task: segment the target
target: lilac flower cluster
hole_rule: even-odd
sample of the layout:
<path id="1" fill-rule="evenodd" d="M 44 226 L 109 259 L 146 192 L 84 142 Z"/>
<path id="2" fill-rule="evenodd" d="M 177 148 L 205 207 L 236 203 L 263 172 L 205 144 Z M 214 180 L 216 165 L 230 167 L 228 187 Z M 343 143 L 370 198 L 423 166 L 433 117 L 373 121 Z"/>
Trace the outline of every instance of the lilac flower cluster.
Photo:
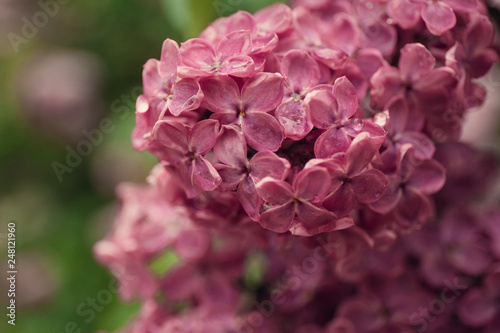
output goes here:
<path id="1" fill-rule="evenodd" d="M 137 99 L 136 124 L 132 139 L 135 149 L 152 153 L 159 159 L 145 186 L 123 184 L 117 191 L 123 203 L 111 234 L 94 248 L 99 261 L 108 266 L 119 280 L 120 294 L 125 300 L 142 299 L 141 314 L 124 332 L 308 332 L 317 333 L 364 332 L 494 332 L 500 325 L 500 247 L 500 209 L 482 207 L 475 199 L 485 191 L 498 166 L 494 158 L 457 142 L 467 110 L 482 105 L 487 91 L 474 80 L 485 75 L 498 59 L 491 45 L 495 34 L 484 3 L 472 0 L 379 0 L 295 0 L 293 9 L 281 3 L 252 14 L 241 12 L 215 21 L 197 37 L 179 45 L 168 38 L 164 43 L 160 60 L 148 60 L 143 71 L 144 94 Z M 172 267 L 160 272 L 152 270 L 151 263 L 170 253 L 178 259 Z"/>

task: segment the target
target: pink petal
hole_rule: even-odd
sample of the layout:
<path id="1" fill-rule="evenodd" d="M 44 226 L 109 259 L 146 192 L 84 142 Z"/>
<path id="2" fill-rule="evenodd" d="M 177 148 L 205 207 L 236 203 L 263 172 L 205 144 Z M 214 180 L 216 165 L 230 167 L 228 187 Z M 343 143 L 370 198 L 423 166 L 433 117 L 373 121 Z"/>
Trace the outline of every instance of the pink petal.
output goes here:
<path id="1" fill-rule="evenodd" d="M 213 46 L 209 42 L 199 38 L 195 38 L 187 41 L 181 44 L 180 52 L 182 61 L 182 64 L 195 69 L 207 69 L 214 65 L 215 57 L 215 52 Z"/>
<path id="2" fill-rule="evenodd" d="M 247 155 L 247 147 L 243 135 L 232 126 L 223 126 L 221 131 L 214 146 L 214 152 L 217 158 L 223 163 L 227 165 L 234 166 L 241 168 L 245 168 L 248 164 Z"/>
<path id="3" fill-rule="evenodd" d="M 286 182 L 269 177 L 266 177 L 258 183 L 256 185 L 257 194 L 265 201 L 273 205 L 283 205 L 290 202 L 294 199 L 294 192 L 292 186 Z"/>
<path id="4" fill-rule="evenodd" d="M 451 68 L 445 67 L 440 67 L 429 72 L 421 77 L 418 82 L 413 85 L 413 89 L 419 91 L 419 97 L 422 97 L 422 92 L 430 91 L 434 94 L 434 89 L 430 87 L 448 87 L 456 82 L 456 76 L 454 72 Z"/>
<path id="5" fill-rule="evenodd" d="M 245 55 L 249 53 L 252 48 L 252 44 L 249 31 L 240 30 L 230 33 L 223 38 L 222 38 L 218 45 L 217 50 L 217 54 L 220 58 L 222 62 L 228 57 L 238 55 Z"/>
<path id="6" fill-rule="evenodd" d="M 251 177 L 245 177 L 238 187 L 237 191 L 237 195 L 243 208 L 252 220 L 257 221 L 259 217 L 259 209 L 262 203 L 262 199 L 258 195 L 256 191 L 255 184 Z"/>
<path id="7" fill-rule="evenodd" d="M 205 96 L 203 100 L 202 105 L 212 112 L 224 112 L 239 111 L 240 97 L 240 92 L 238 86 L 234 80 L 228 77 L 222 76 L 212 76 L 212 77 L 200 80 L 200 85 Z"/>
<path id="8" fill-rule="evenodd" d="M 290 164 L 286 159 L 278 157 L 276 154 L 269 151 L 261 151 L 254 155 L 249 164 L 250 170 L 250 175 L 253 180 L 257 183 L 267 176 L 280 180 L 284 180 L 287 176 L 291 168 Z"/>
<path id="9" fill-rule="evenodd" d="M 487 247 L 481 244 L 466 244 L 457 247 L 449 256 L 450 263 L 460 270 L 465 273 L 474 276 L 480 275 L 484 273 L 487 268 L 491 265 L 492 261 L 489 250 Z"/>
<path id="10" fill-rule="evenodd" d="M 338 109 L 338 114 L 340 119 L 349 119 L 354 115 L 357 110 L 358 106 L 357 94 L 356 90 L 350 81 L 344 76 L 336 79 L 334 85 L 333 90 L 333 94 L 337 101 Z"/>
<path id="11" fill-rule="evenodd" d="M 322 129 L 327 129 L 333 125 L 340 120 L 337 114 L 338 106 L 337 101 L 333 95 L 333 92 L 329 85 L 328 89 L 316 89 L 306 95 L 304 102 L 308 106 L 311 118 L 311 121 L 315 127 Z"/>
<path id="12" fill-rule="evenodd" d="M 243 106 L 246 111 L 254 111 L 269 112 L 275 110 L 282 101 L 284 92 L 283 85 L 283 79 L 281 75 L 269 73 L 259 73 L 247 81 L 243 87 L 241 93 Z"/>
<path id="13" fill-rule="evenodd" d="M 349 215 L 352 209 L 356 206 L 357 202 L 356 198 L 353 193 L 351 184 L 346 183 L 339 187 L 337 191 L 330 195 L 324 200 L 323 205 L 326 209 L 332 212 L 338 216 L 336 217 L 343 217 Z"/>
<path id="14" fill-rule="evenodd" d="M 356 59 L 357 64 L 360 70 L 365 77 L 369 79 L 379 68 L 384 67 L 389 67 L 388 63 L 384 58 L 382 54 L 378 49 L 372 48 L 362 48 L 358 53 Z"/>
<path id="15" fill-rule="evenodd" d="M 452 8 L 457 11 L 470 12 L 476 9 L 478 9 L 478 0 L 442 0 Z"/>
<path id="16" fill-rule="evenodd" d="M 254 61 L 250 56 L 244 55 L 238 55 L 236 56 L 232 56 L 225 59 L 221 66 L 221 68 L 216 71 L 217 74 L 224 75 L 231 75 L 239 77 L 246 77 L 250 76 L 254 73 L 255 69 L 255 65 Z"/>
<path id="17" fill-rule="evenodd" d="M 148 96 L 154 96 L 158 95 L 161 91 L 163 87 L 162 86 L 162 79 L 159 73 L 159 69 L 158 69 L 160 62 L 155 59 L 151 59 L 146 62 L 144 66 L 142 75 L 143 79 L 143 84 L 144 94 Z"/>
<path id="18" fill-rule="evenodd" d="M 295 28 L 302 38 L 310 45 L 315 45 L 317 46 L 322 44 L 321 35 L 318 28 L 318 24 L 317 17 L 310 12 L 306 8 L 299 6 L 293 9 L 293 16 Z"/>
<path id="19" fill-rule="evenodd" d="M 387 214 L 393 210 L 398 204 L 400 200 L 402 195 L 402 191 L 399 186 L 399 184 L 396 184 L 396 188 L 394 182 L 392 182 L 387 189 L 382 197 L 378 200 L 368 205 L 374 211 L 381 214 Z"/>
<path id="20" fill-rule="evenodd" d="M 189 150 L 197 155 L 203 155 L 210 151 L 214 145 L 218 134 L 220 126 L 218 121 L 211 119 L 207 119 L 199 122 L 192 128 L 190 137 L 188 143 Z"/>
<path id="21" fill-rule="evenodd" d="M 160 74 L 169 87 L 173 85 L 177 76 L 177 68 L 181 61 L 180 56 L 179 47 L 176 41 L 170 39 L 166 39 L 163 44 L 162 48 L 161 57 L 159 68 Z"/>
<path id="22" fill-rule="evenodd" d="M 347 151 L 345 159 L 347 176 L 349 177 L 353 177 L 359 174 L 363 170 L 367 167 L 380 147 L 375 140 L 373 140 L 369 134 L 365 132 L 363 132 L 356 137 Z"/>
<path id="23" fill-rule="evenodd" d="M 399 66 L 402 75 L 405 80 L 409 83 L 413 83 L 432 70 L 435 64 L 435 60 L 431 53 L 420 43 L 415 43 L 413 44 L 406 44 L 401 51 L 401 56 L 399 62 Z"/>
<path id="24" fill-rule="evenodd" d="M 293 204 L 289 203 L 284 205 L 272 208 L 262 213 L 260 217 L 259 222 L 263 228 L 279 233 L 283 233 L 288 231 L 293 220 L 295 215 L 295 210 Z"/>
<path id="25" fill-rule="evenodd" d="M 298 198 L 304 201 L 312 201 L 316 202 L 322 200 L 330 187 L 330 176 L 327 169 L 320 167 L 312 167 L 304 169 L 296 176 L 293 183 L 293 187 Z"/>
<path id="26" fill-rule="evenodd" d="M 293 28 L 292 13 L 290 7 L 284 4 L 280 3 L 275 4 L 267 7 L 256 12 L 254 15 L 255 20 L 259 29 L 268 32 L 273 32 L 279 35 L 287 32 Z"/>
<path id="27" fill-rule="evenodd" d="M 465 49 L 467 54 L 474 55 L 483 50 L 491 46 L 494 36 L 494 29 L 492 24 L 489 20 L 487 16 L 480 15 L 468 24 L 463 34 L 463 45 Z"/>
<path id="28" fill-rule="evenodd" d="M 357 176 L 352 178 L 352 189 L 354 194 L 359 202 L 367 204 L 372 203 L 380 199 L 385 192 L 387 188 L 388 182 L 384 174 L 380 170 L 372 169 L 368 170 Z"/>
<path id="29" fill-rule="evenodd" d="M 432 212 L 432 207 L 430 202 L 428 198 L 419 192 L 407 187 L 404 190 L 400 200 L 395 210 L 395 216 L 398 222 L 404 227 L 409 227 L 409 228 L 417 226 L 427 221 L 427 219 L 431 216 Z"/>
<path id="30" fill-rule="evenodd" d="M 388 129 L 392 136 L 402 133 L 406 130 L 407 125 L 409 117 L 408 105 L 403 95 L 396 97 L 389 102 L 387 109 L 389 112 L 389 122 Z"/>
<path id="31" fill-rule="evenodd" d="M 169 110 L 173 116 L 179 116 L 182 112 L 187 111 L 191 111 L 199 108 L 204 97 L 203 91 L 197 81 L 192 79 L 182 79 L 174 85 L 172 93 L 173 93 L 171 103 L 169 103 Z"/>
<path id="32" fill-rule="evenodd" d="M 281 72 L 288 81 L 294 93 L 300 93 L 317 85 L 320 77 L 320 71 L 317 63 L 305 50 L 292 50 L 285 55 L 281 63 Z"/>
<path id="33" fill-rule="evenodd" d="M 346 13 L 338 13 L 332 21 L 330 28 L 329 26 L 330 32 L 328 35 L 328 44 L 333 47 L 337 48 L 345 52 L 350 56 L 358 46 L 361 34 L 358 24 L 354 20 L 354 18 L 350 16 Z"/>
<path id="34" fill-rule="evenodd" d="M 189 148 L 188 147 L 188 131 L 186 127 L 181 123 L 176 121 L 162 120 L 157 122 L 153 130 L 154 134 L 154 138 L 163 145 L 167 147 L 175 149 L 187 153 Z"/>
<path id="35" fill-rule="evenodd" d="M 303 224 L 306 229 L 313 233 L 317 233 L 319 228 L 324 225 L 334 222 L 337 218 L 335 214 L 332 213 L 321 207 L 316 206 L 308 202 L 299 201 L 296 205 L 297 219 Z"/>
<path id="36" fill-rule="evenodd" d="M 318 61 L 319 61 L 333 70 L 337 70 L 343 68 L 349 56 L 344 51 L 327 48 L 320 49 L 316 49 L 311 52 L 312 57 Z"/>
<path id="37" fill-rule="evenodd" d="M 279 149 L 284 138 L 283 129 L 275 117 L 263 112 L 248 112 L 245 117 L 241 119 L 241 127 L 247 143 L 249 146 L 258 151 L 265 150 L 276 151 Z"/>
<path id="38" fill-rule="evenodd" d="M 470 65 L 470 75 L 474 78 L 479 78 L 487 74 L 494 64 L 498 62 L 498 54 L 492 49 L 485 49 L 473 58 Z"/>
<path id="39" fill-rule="evenodd" d="M 193 160 L 192 177 L 192 181 L 193 185 L 200 188 L 205 191 L 211 191 L 217 188 L 221 184 L 222 180 L 218 173 L 211 163 L 201 156 L 198 157 Z"/>
<path id="40" fill-rule="evenodd" d="M 230 191 L 235 190 L 240 183 L 246 175 L 246 170 L 242 169 L 241 167 L 224 165 L 225 164 L 218 164 L 214 166 L 221 178 L 221 182 L 220 189 L 223 191 Z"/>
<path id="41" fill-rule="evenodd" d="M 285 136 L 293 140 L 299 140 L 303 138 L 311 131 L 313 127 L 307 107 L 303 101 L 299 101 L 297 102 L 292 99 L 284 102 L 277 108 L 275 115 L 277 119 L 284 129 Z"/>
<path id="42" fill-rule="evenodd" d="M 316 157 L 321 159 L 326 158 L 330 158 L 337 153 L 344 152 L 348 149 L 351 143 L 351 139 L 347 135 L 345 131 L 341 128 L 332 127 L 324 133 L 319 136 L 315 143 L 314 148 L 314 152 Z"/>
<path id="43" fill-rule="evenodd" d="M 424 194 L 433 194 L 437 192 L 444 186 L 446 179 L 446 170 L 440 163 L 435 160 L 425 160 L 418 165 L 407 183 L 407 185 L 417 189 Z"/>
<path id="44" fill-rule="evenodd" d="M 229 125 L 238 124 L 239 122 L 239 117 L 237 113 L 233 112 L 229 113 L 225 113 L 219 112 L 220 113 L 215 113 L 210 116 L 210 119 L 218 120 L 221 125 Z"/>
<path id="45" fill-rule="evenodd" d="M 414 153 L 416 158 L 421 160 L 430 159 L 434 154 L 435 150 L 435 146 L 432 140 L 424 134 L 420 132 L 414 131 L 407 131 L 402 134 L 399 138 L 398 143 L 403 144 L 411 144 L 415 148 Z"/>
<path id="46" fill-rule="evenodd" d="M 440 35 L 454 27 L 456 23 L 456 18 L 454 13 L 451 7 L 441 1 L 437 1 L 434 3 L 428 3 L 422 11 L 422 18 L 426 24 L 427 27 L 430 32 L 435 35 Z"/>
<path id="47" fill-rule="evenodd" d="M 411 0 L 390 0 L 387 7 L 387 11 L 394 23 L 400 25 L 404 29 L 408 29 L 412 28 L 418 24 L 420 17 L 420 4 L 416 4 L 411 2 Z"/>
<path id="48" fill-rule="evenodd" d="M 479 327 L 489 323 L 494 317 L 497 311 L 493 299 L 489 298 L 484 292 L 478 289 L 471 289 L 464 297 L 459 304 L 457 313 L 461 321 L 472 327 Z"/>
<path id="49" fill-rule="evenodd" d="M 372 106 L 377 109 L 380 110 L 384 109 L 390 100 L 395 96 L 404 92 L 404 88 L 403 83 L 401 78 L 401 74 L 397 68 L 391 67 L 381 67 L 378 71 L 374 73 L 370 80 L 371 85 L 370 96 L 372 100 Z"/>

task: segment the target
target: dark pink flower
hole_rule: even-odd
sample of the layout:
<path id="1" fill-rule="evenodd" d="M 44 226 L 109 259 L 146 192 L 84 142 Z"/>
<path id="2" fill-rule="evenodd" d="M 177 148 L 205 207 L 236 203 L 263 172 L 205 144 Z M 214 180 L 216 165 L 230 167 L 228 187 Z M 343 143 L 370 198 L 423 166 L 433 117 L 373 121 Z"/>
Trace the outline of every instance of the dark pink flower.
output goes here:
<path id="1" fill-rule="evenodd" d="M 327 193 L 330 186 L 329 181 L 329 175 L 327 169 L 320 167 L 311 167 L 300 172 L 296 177 L 291 185 L 281 180 L 277 180 L 271 177 L 267 177 L 257 184 L 257 194 L 271 206 L 260 215 L 259 223 L 265 228 L 277 232 L 283 233 L 289 230 L 294 234 L 294 228 L 303 227 L 312 234 L 317 233 L 325 227 L 331 230 L 345 227 L 346 225 L 334 226 L 337 219 L 336 215 L 322 208 L 319 204 Z"/>
<path id="2" fill-rule="evenodd" d="M 243 207 L 247 213 L 253 220 L 257 220 L 259 215 L 259 211 L 262 201 L 256 192 L 255 185 L 261 180 L 266 177 L 271 177 L 278 180 L 284 180 L 288 174 L 290 168 L 290 164 L 286 159 L 280 158 L 275 154 L 269 151 L 261 151 L 254 155 L 250 161 L 247 159 L 247 146 L 243 136 L 234 126 L 224 126 L 218 138 L 214 147 L 214 152 L 216 156 L 223 164 L 214 165 L 222 179 L 221 190 L 233 190 L 237 188 L 237 195 Z"/>
<path id="3" fill-rule="evenodd" d="M 434 160 L 419 160 L 415 155 L 415 148 L 409 144 L 405 144 L 400 149 L 396 174 L 388 175 L 389 185 L 387 192 L 380 199 L 370 205 L 371 209 L 383 214 L 393 211 L 396 219 L 403 228 L 409 228 L 417 226 L 425 222 L 432 215 L 433 209 L 432 204 L 428 196 L 435 193 L 441 189 L 445 182 L 445 169 L 441 164 Z"/>
<path id="4" fill-rule="evenodd" d="M 204 79 L 200 83 L 205 94 L 203 105 L 214 114 L 210 118 L 219 120 L 221 124 L 226 125 L 235 124 L 239 125 L 248 145 L 257 150 L 268 150 L 275 151 L 279 148 L 284 137 L 281 125 L 269 112 L 274 111 L 282 100 L 283 94 L 283 79 L 279 74 L 259 73 L 247 81 L 240 90 L 237 83 L 230 77 L 216 76 Z"/>
<path id="5" fill-rule="evenodd" d="M 241 77 L 247 77 L 253 75 L 255 71 L 255 65 L 253 59 L 248 55 L 252 50 L 252 41 L 249 31 L 242 30 L 232 32 L 227 35 L 218 42 L 217 47 L 214 47 L 209 41 L 199 38 L 192 39 L 186 42 L 182 43 L 180 51 L 182 62 L 178 69 L 179 77 L 208 77 L 216 74 L 221 75 L 231 75 Z"/>
<path id="6" fill-rule="evenodd" d="M 202 156 L 211 150 L 215 143 L 219 130 L 219 123 L 215 120 L 208 119 L 199 122 L 191 128 L 181 123 L 174 120 L 167 120 L 159 121 L 155 127 L 154 132 L 154 136 L 156 141 L 165 147 L 165 153 L 159 158 L 164 162 L 178 170 L 181 179 L 186 188 L 187 196 L 192 196 L 200 190 L 209 191 L 216 189 L 221 182 L 221 178 L 210 162 Z"/>
<path id="7" fill-rule="evenodd" d="M 358 109 L 358 103 L 356 91 L 351 83 L 344 76 L 335 80 L 333 87 L 324 87 L 324 89 L 317 89 L 310 94 L 307 99 L 311 112 L 311 119 L 314 126 L 320 129 L 326 129 L 326 131 L 319 136 L 314 145 L 314 150 L 316 158 L 328 158 L 338 153 L 347 151 L 351 143 L 351 137 L 355 137 L 363 131 L 371 134 L 375 137 L 380 137 L 380 144 L 384 141 L 385 131 L 375 123 L 356 118 L 352 119 Z"/>
<path id="8" fill-rule="evenodd" d="M 410 117 L 410 129 L 421 130 L 425 122 L 424 113 L 428 107 L 437 103 L 446 107 L 450 96 L 450 89 L 456 82 L 454 73 L 452 69 L 447 67 L 434 68 L 435 64 L 435 59 L 425 46 L 419 43 L 405 45 L 401 50 L 401 56 L 399 60 L 399 69 L 392 67 L 382 67 L 372 76 L 370 81 L 372 86 L 370 93 L 373 106 L 378 109 L 383 109 L 387 107 L 390 100 L 396 96 L 403 95 L 408 104 Z"/>
<path id="9" fill-rule="evenodd" d="M 313 161 L 308 165 L 321 165 L 328 169 L 331 180 L 330 193 L 323 202 L 323 206 L 334 213 L 339 217 L 347 216 L 358 203 L 368 204 L 373 203 L 382 197 L 387 187 L 388 182 L 385 176 L 381 171 L 374 169 L 370 169 L 369 165 L 380 147 L 380 141 L 371 137 L 368 133 L 364 132 L 357 136 L 345 153 L 334 156 L 334 159 Z"/>

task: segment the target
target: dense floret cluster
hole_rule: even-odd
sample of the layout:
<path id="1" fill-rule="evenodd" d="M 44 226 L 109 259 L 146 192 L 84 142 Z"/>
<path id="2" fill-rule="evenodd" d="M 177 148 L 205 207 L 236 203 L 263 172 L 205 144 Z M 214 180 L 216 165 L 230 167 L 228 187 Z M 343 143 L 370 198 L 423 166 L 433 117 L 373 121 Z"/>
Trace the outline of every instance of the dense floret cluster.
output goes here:
<path id="1" fill-rule="evenodd" d="M 143 71 L 144 94 L 137 99 L 136 122 L 132 140 L 135 149 L 152 153 L 159 159 L 145 186 L 124 184 L 117 191 L 123 203 L 112 233 L 94 247 L 98 260 L 109 267 L 119 281 L 120 294 L 125 300 L 142 299 L 142 311 L 125 332 L 293 332 L 297 333 L 444 332 L 493 332 L 500 327 L 500 210 L 480 204 L 479 195 L 487 196 L 488 185 L 497 168 L 495 159 L 458 141 L 466 111 L 483 103 L 487 91 L 475 81 L 486 74 L 498 59 L 492 45 L 495 33 L 484 4 L 475 0 L 373 0 L 295 0 L 292 7 L 276 4 L 251 15 L 243 11 L 215 21 L 197 37 L 179 45 L 169 38 L 164 42 L 160 60 L 148 60 Z M 177 262 L 158 271 L 157 263 L 170 255 Z"/>

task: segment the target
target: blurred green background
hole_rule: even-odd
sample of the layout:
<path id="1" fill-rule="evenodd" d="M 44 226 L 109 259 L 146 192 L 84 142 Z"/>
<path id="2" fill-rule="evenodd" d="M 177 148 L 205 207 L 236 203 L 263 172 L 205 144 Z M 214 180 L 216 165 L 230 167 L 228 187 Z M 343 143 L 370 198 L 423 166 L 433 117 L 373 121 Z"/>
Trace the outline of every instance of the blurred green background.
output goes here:
<path id="1" fill-rule="evenodd" d="M 171 38 L 180 42 L 195 36 L 218 16 L 226 16 L 240 9 L 253 12 L 276 1 L 266 0 L 106 0 L 96 1 L 72 0 L 0 0 L 0 245 L 2 277 L 7 270 L 7 247 L 6 234 L 8 221 L 16 221 L 16 262 L 18 270 L 16 292 L 17 309 L 16 326 L 8 326 L 5 307 L 8 303 L 6 278 L 0 281 L 2 316 L 0 332 L 30 332 L 42 333 L 114 331 L 122 327 L 138 311 L 138 304 L 122 304 L 110 286 L 113 281 L 109 273 L 96 263 L 92 255 L 92 246 L 109 231 L 117 205 L 113 188 L 121 181 L 143 182 L 155 160 L 147 154 L 139 154 L 131 148 L 130 135 L 134 125 L 134 101 L 140 92 L 142 65 L 150 58 L 159 58 L 163 39 Z"/>

